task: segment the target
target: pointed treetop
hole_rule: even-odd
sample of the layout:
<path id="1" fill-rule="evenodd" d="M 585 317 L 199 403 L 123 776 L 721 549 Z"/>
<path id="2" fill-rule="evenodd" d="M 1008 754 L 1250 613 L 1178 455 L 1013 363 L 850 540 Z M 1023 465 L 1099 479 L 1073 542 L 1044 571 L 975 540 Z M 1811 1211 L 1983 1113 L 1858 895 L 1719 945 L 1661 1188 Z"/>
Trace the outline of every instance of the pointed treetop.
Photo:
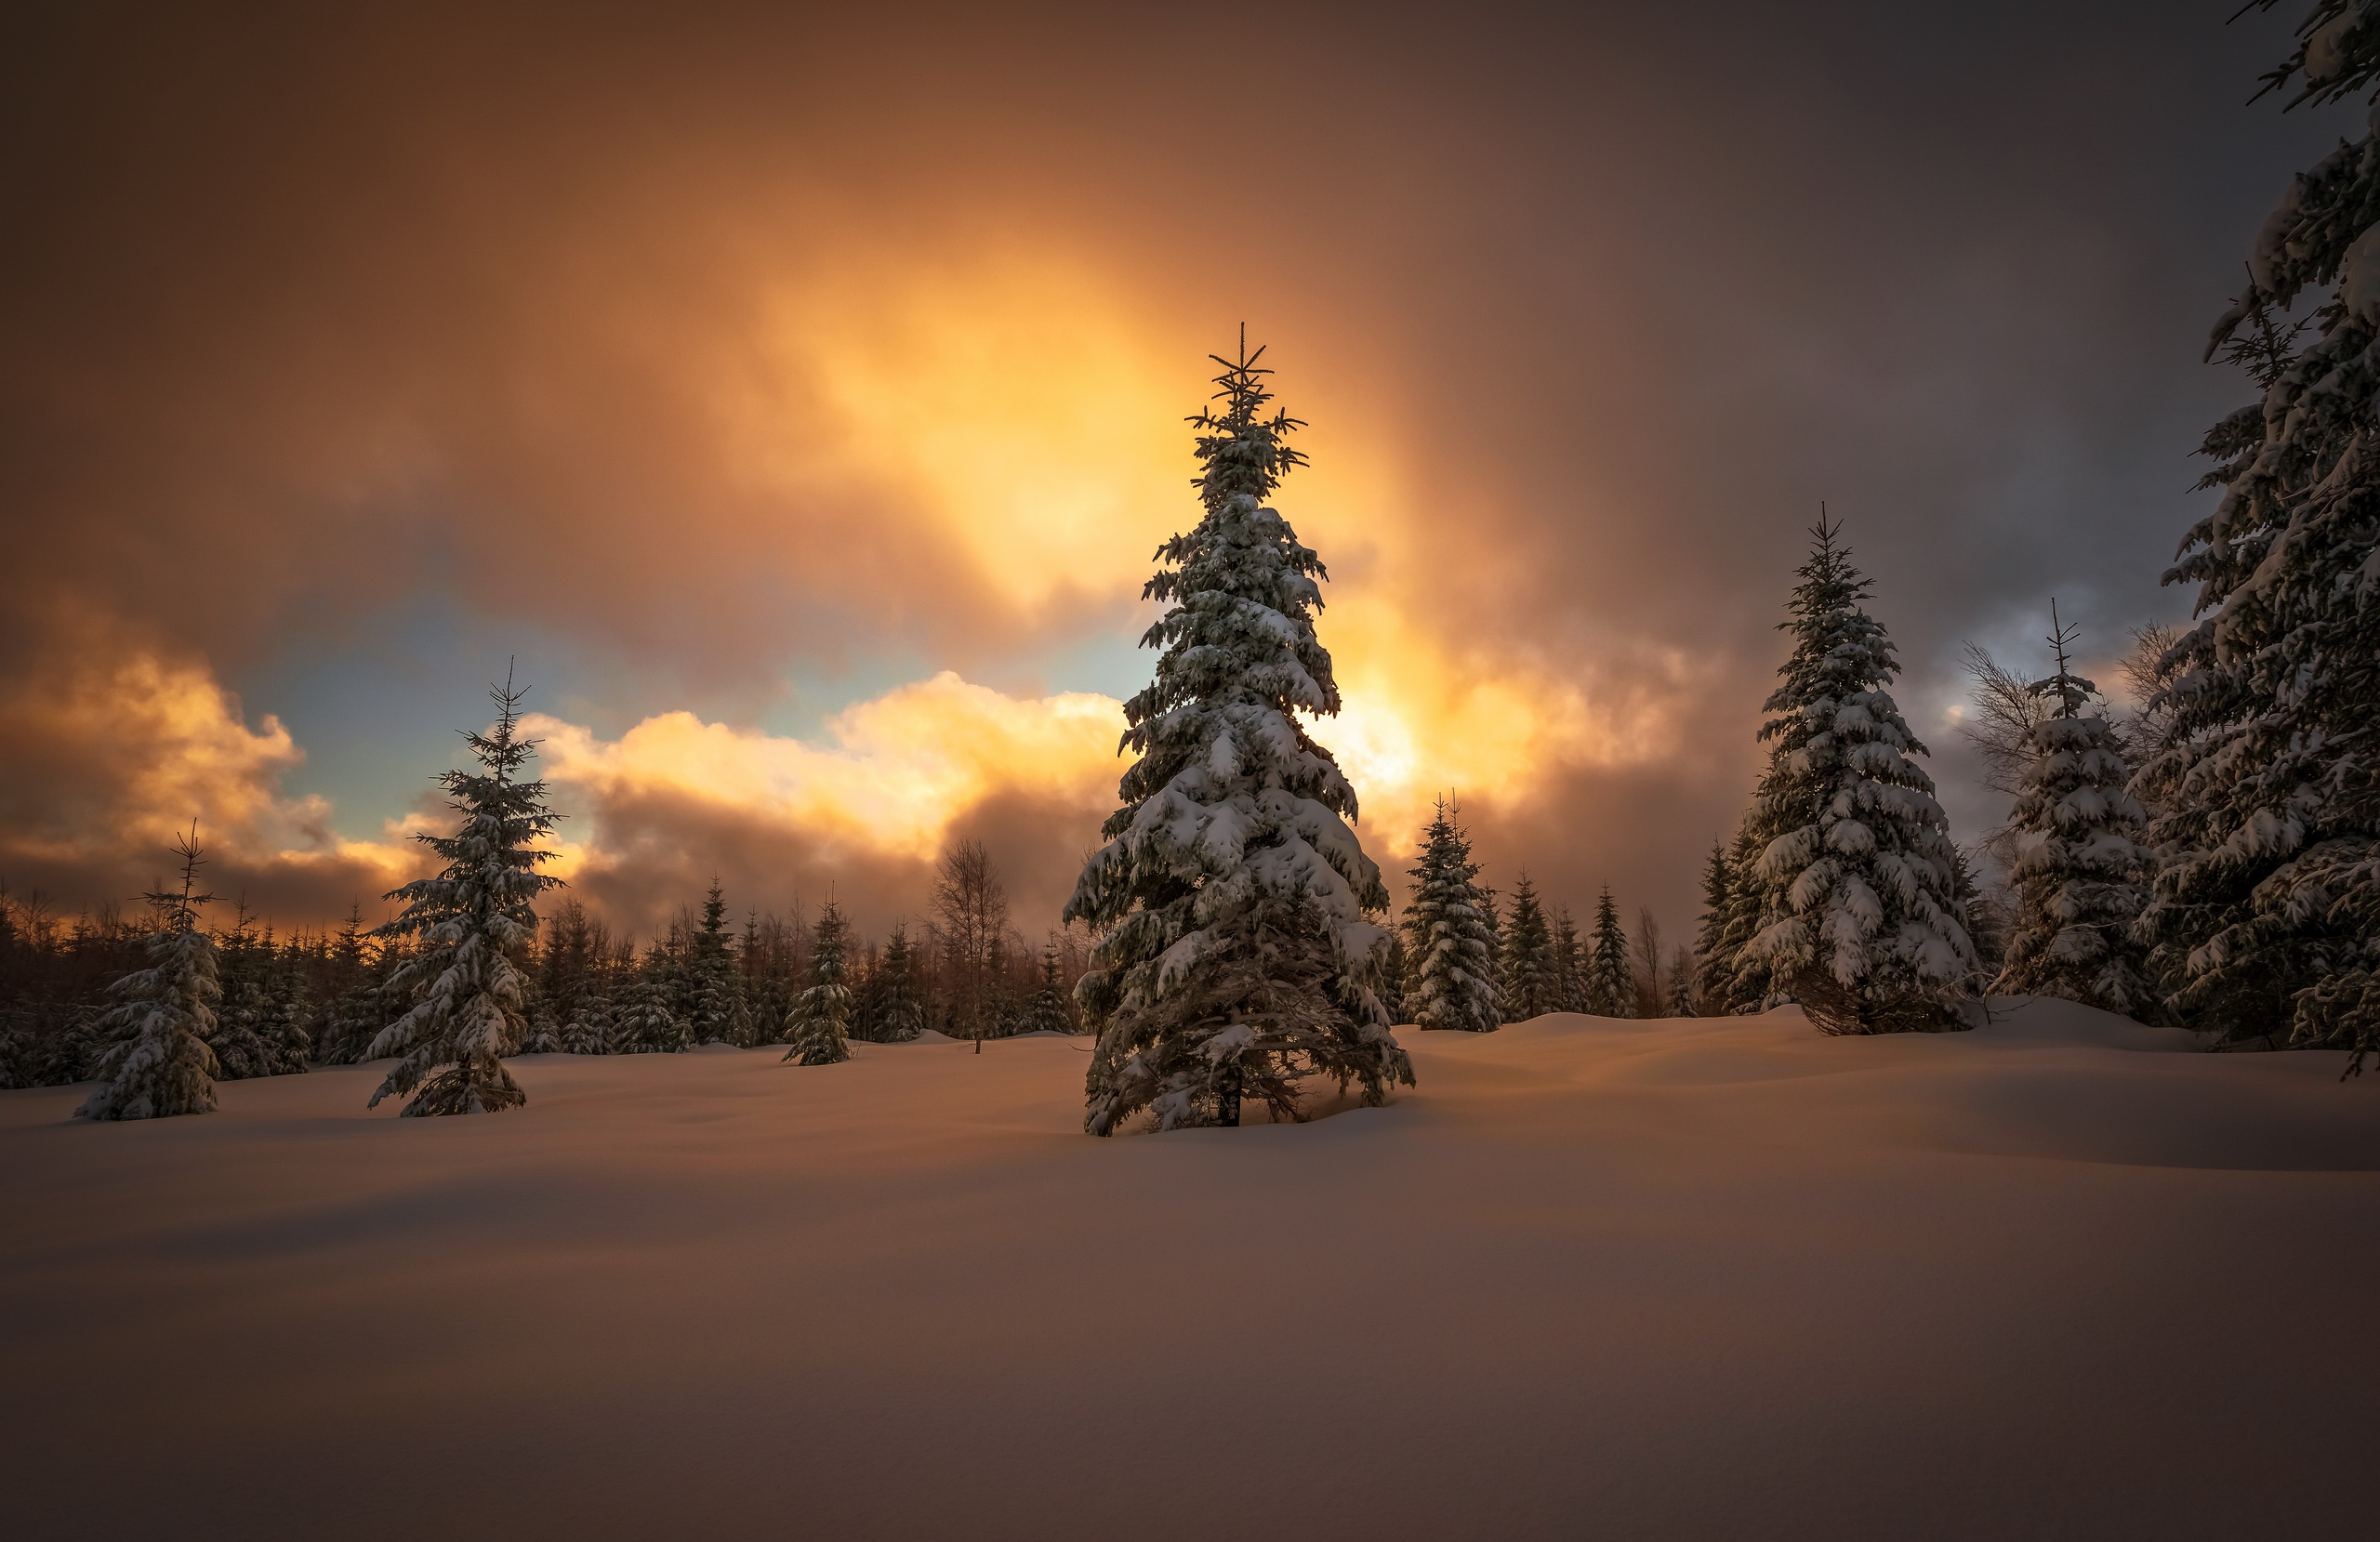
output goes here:
<path id="1" fill-rule="evenodd" d="M 2052 647 L 2057 669 L 2052 677 L 2032 683 L 2029 688 L 2033 696 L 2054 698 L 2057 705 L 2056 716 L 2065 718 L 2075 718 L 2096 689 L 2095 682 L 2073 674 L 2069 666 L 2069 648 L 2080 637 L 2079 626 L 2059 624 L 2054 597 L 2052 600 L 2053 630 L 2047 639 Z"/>
<path id="2" fill-rule="evenodd" d="M 1210 508 L 1218 508 L 1238 494 L 1264 499 L 1290 469 L 1308 463 L 1302 454 L 1283 443 L 1287 435 L 1306 425 L 1278 411 L 1268 420 L 1260 415 L 1272 397 L 1263 379 L 1273 372 L 1257 364 L 1265 350 L 1262 344 L 1252 354 L 1247 349 L 1244 322 L 1236 359 L 1210 354 L 1222 368 L 1213 400 L 1226 403 L 1220 414 L 1210 405 L 1185 420 L 1204 431 L 1196 440 L 1196 453 L 1205 468 L 1192 481 Z"/>
<path id="3" fill-rule="evenodd" d="M 195 929 L 197 907 L 220 900 L 210 893 L 193 893 L 196 867 L 207 864 L 197 838 L 198 822 L 195 816 L 189 833 L 177 835 L 169 849 L 181 859 L 182 881 L 178 894 L 159 888 L 142 895 L 163 916 L 172 930 L 187 930 Z"/>

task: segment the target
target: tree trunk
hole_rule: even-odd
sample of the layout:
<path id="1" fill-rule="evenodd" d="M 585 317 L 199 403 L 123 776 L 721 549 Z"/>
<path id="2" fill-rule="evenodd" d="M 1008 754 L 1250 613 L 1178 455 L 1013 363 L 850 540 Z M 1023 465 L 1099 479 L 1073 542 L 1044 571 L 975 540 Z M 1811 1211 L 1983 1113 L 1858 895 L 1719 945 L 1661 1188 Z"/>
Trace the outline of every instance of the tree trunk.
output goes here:
<path id="1" fill-rule="evenodd" d="M 1239 1063 L 1236 1060 L 1221 1069 L 1217 1080 L 1218 1125 L 1223 1127 L 1236 1127 L 1240 1125 L 1241 1073 Z"/>

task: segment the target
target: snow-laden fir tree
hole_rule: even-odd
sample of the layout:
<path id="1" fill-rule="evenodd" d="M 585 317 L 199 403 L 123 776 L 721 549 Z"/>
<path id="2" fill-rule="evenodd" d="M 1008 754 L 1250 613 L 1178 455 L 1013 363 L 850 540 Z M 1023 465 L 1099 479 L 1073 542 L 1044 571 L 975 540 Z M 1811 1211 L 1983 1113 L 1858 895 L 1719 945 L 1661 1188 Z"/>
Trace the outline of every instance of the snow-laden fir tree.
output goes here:
<path id="1" fill-rule="evenodd" d="M 366 1106 L 391 1095 L 413 1095 L 402 1114 L 415 1116 L 485 1113 L 519 1106 L 527 1100 L 501 1061 L 521 1043 L 525 981 L 513 961 L 535 939 L 535 899 L 562 881 L 536 870 L 552 854 L 533 845 L 549 835 L 559 817 L 546 808 L 544 782 L 522 779 L 537 742 L 519 737 L 519 705 L 524 694 L 507 684 L 490 689 L 500 714 L 492 730 L 464 735 L 478 770 L 446 771 L 439 779 L 460 823 L 453 836 L 417 836 L 445 864 L 438 875 L 405 885 L 385 896 L 405 906 L 376 934 L 415 940 L 417 949 L 391 977 L 390 993 L 405 1009 L 377 1036 L 366 1058 L 399 1057 Z"/>
<path id="2" fill-rule="evenodd" d="M 1414 883 L 1403 922 L 1414 978 L 1406 999 L 1409 1018 L 1420 1029 L 1491 1032 L 1503 1021 L 1494 965 L 1496 940 L 1487 917 L 1487 900 L 1475 880 L 1480 867 L 1470 860 L 1470 846 L 1451 800 L 1439 798 L 1416 864 L 1410 871 Z"/>
<path id="3" fill-rule="evenodd" d="M 1410 970 L 1409 957 L 1401 929 L 1392 927 L 1382 959 L 1380 988 L 1382 1004 L 1393 1023 L 1406 1022 L 1406 991 Z"/>
<path id="4" fill-rule="evenodd" d="M 880 1043 L 906 1043 L 919 1037 L 926 1025 L 926 1008 L 918 979 L 916 952 L 908 939 L 905 924 L 895 924 L 879 963 L 870 978 L 870 1034 Z"/>
<path id="5" fill-rule="evenodd" d="M 1018 1014 L 1015 1031 L 1019 1034 L 1044 1032 L 1072 1034 L 1074 1023 L 1067 1008 L 1068 995 L 1063 980 L 1056 937 L 1053 932 L 1046 945 L 1041 961 L 1040 979 L 1036 990 L 1025 998 Z"/>
<path id="6" fill-rule="evenodd" d="M 1589 938 L 1585 989 L 1587 1012 L 1610 1019 L 1637 1017 L 1637 995 L 1628 942 L 1607 886 L 1600 892 L 1594 923 Z"/>
<path id="7" fill-rule="evenodd" d="M 787 1061 L 805 1066 L 837 1063 L 850 1059 L 848 1029 L 853 997 L 847 982 L 848 924 L 831 898 L 824 906 L 813 935 L 812 953 L 812 982 L 797 1002 L 786 1026 Z"/>
<path id="8" fill-rule="evenodd" d="M 1700 1002 L 1698 962 L 1691 949 L 1682 943 L 1673 950 L 1666 980 L 1667 993 L 1666 1014 L 1673 1017 L 1690 1018 L 1699 1015 Z"/>
<path id="9" fill-rule="evenodd" d="M 1726 844 L 1714 837 L 1702 874 L 1702 902 L 1693 950 L 1695 965 L 1694 986 L 1698 1001 L 1709 1011 L 1721 1014 L 1731 1008 L 1727 987 L 1733 982 L 1735 954 L 1743 939 L 1729 938 L 1729 923 L 1734 914 L 1734 885 Z"/>
<path id="10" fill-rule="evenodd" d="M 234 917 L 231 927 L 215 937 L 220 994 L 208 1043 L 216 1057 L 218 1080 L 243 1080 L 273 1074 L 272 1054 L 262 1035 L 271 1006 L 267 977 L 271 967 L 271 950 L 259 938 L 245 897 L 233 899 Z"/>
<path id="11" fill-rule="evenodd" d="M 2067 653 L 2075 630 L 2057 624 L 2053 604 L 2054 674 L 2030 688 L 2050 704 L 2050 713 L 2030 728 L 2035 753 L 2011 815 L 2011 872 L 2018 895 L 2017 918 L 1994 990 L 2000 994 L 2052 995 L 2133 1016 L 2158 1011 L 2161 998 L 2146 970 L 2144 950 L 2132 933 L 2153 870 L 2153 853 L 2139 841 L 2148 815 L 2125 787 L 2131 775 L 2107 717 L 2086 711 L 2097 691 L 2094 683 L 2071 673 Z"/>
<path id="12" fill-rule="evenodd" d="M 722 888 L 716 877 L 707 891 L 698 927 L 692 932 L 688 976 L 688 1021 L 695 1043 L 724 1043 L 746 1048 L 753 1041 L 753 1029 L 726 922 Z"/>
<path id="13" fill-rule="evenodd" d="M 1857 1034 L 1958 1027 L 1957 1002 L 1966 995 L 1976 965 L 1956 895 L 1958 856 L 1928 775 L 1910 758 L 1924 753 L 1884 687 L 1898 672 L 1885 630 L 1859 606 L 1871 590 L 1823 515 L 1781 625 L 1796 640 L 1759 734 L 1772 748 L 1745 825 L 1745 846 L 1759 853 L 1734 879 L 1757 906 L 1759 929 L 1739 954 L 1739 964 L 1764 973 L 1770 1004 L 1792 999 L 1826 1033 Z"/>
<path id="14" fill-rule="evenodd" d="M 1541 903 L 1526 871 L 1519 876 L 1514 896 L 1512 912 L 1501 932 L 1500 962 L 1500 1008 L 1504 1021 L 1518 1022 L 1558 1009 L 1558 988 L 1553 938 Z"/>
<path id="15" fill-rule="evenodd" d="M 105 1121 L 164 1117 L 214 1111 L 217 1060 L 208 1044 L 220 995 L 216 941 L 198 926 L 198 908 L 216 897 L 193 892 L 196 868 L 204 863 L 194 821 L 191 834 L 175 842 L 183 868 L 180 891 L 154 890 L 146 896 L 157 919 L 145 945 L 150 967 L 120 978 L 110 990 L 114 1001 L 99 1021 L 102 1048 L 94 1074 L 99 1084 L 77 1110 L 78 1116 Z"/>
<path id="16" fill-rule="evenodd" d="M 273 1075 L 306 1072 L 315 1048 L 307 1025 L 311 1014 L 306 961 L 294 940 L 284 951 L 271 984 L 270 1004 L 262 1036 Z"/>
<path id="17" fill-rule="evenodd" d="M 643 966 L 626 983 L 611 1011 L 611 1043 L 614 1053 L 674 1053 L 691 1049 L 693 1041 L 689 1023 L 674 1008 L 674 995 L 665 955 L 656 943 Z"/>
<path id="18" fill-rule="evenodd" d="M 2249 366 L 2262 399 L 2216 425 L 2202 449 L 2218 463 L 2205 483 L 2223 489 L 2215 510 L 2189 529 L 2167 582 L 2197 584 L 2196 622 L 2160 663 L 2166 683 L 2150 706 L 2170 713 L 2163 750 L 2142 768 L 2134 788 L 2155 812 L 2147 838 L 2162 862 L 2140 925 L 2180 985 L 2173 1000 L 2188 1022 L 2223 1036 L 2348 1049 L 2350 1073 L 2380 1048 L 2380 786 L 2372 748 L 2380 722 L 2380 135 L 2367 131 L 2297 177 L 2257 236 L 2245 291 L 2218 324 L 2209 348 Z M 2300 47 L 2265 80 L 2294 105 L 2373 98 L 2380 79 L 2380 8 L 2370 0 L 2318 0 L 2300 26 Z M 2330 291 L 2312 310 L 2320 333 L 2301 353 L 2277 313 Z"/>
<path id="19" fill-rule="evenodd" d="M 1586 1011 L 1586 953 L 1574 917 L 1567 903 L 1557 909 L 1554 925 L 1553 953 L 1554 978 L 1554 1010 L 1574 1013 Z"/>
<path id="20" fill-rule="evenodd" d="M 1271 394 L 1246 345 L 1217 378 L 1222 407 L 1195 416 L 1202 520 L 1163 546 L 1144 596 L 1170 606 L 1143 641 L 1162 651 L 1152 683 L 1127 704 L 1124 745 L 1138 755 L 1064 913 L 1100 935 L 1077 996 L 1100 1030 L 1087 1080 L 1086 1128 L 1104 1136 L 1145 1108 L 1162 1127 L 1237 1123 L 1242 1097 L 1259 1097 L 1278 1114 L 1295 1115 L 1300 1082 L 1319 1074 L 1375 1103 L 1413 1074 L 1379 995 L 1388 893 L 1352 828 L 1357 797 L 1328 751 L 1311 739 L 1298 715 L 1332 716 L 1342 705 L 1329 658 L 1313 628 L 1325 566 L 1264 499 L 1303 457 L 1284 442 L 1298 421 L 1263 411 Z"/>

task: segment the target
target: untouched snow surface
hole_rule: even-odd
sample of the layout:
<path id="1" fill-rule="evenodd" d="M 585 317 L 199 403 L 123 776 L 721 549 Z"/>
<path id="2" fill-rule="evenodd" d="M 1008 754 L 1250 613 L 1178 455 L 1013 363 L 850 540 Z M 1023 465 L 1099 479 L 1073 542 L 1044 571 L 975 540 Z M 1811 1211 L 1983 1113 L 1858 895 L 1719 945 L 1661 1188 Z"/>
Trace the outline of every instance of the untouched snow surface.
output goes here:
<path id="1" fill-rule="evenodd" d="M 2372 1535 L 2370 1453 L 2380 1441 L 2380 1083 L 2338 1084 L 2336 1055 L 2205 1055 L 2178 1035 L 2045 1001 L 1970 1035 L 1831 1041 L 1789 1010 L 1749 1021 L 1631 1022 L 1554 1016 L 1483 1036 L 1408 1032 L 1421 1090 L 1310 1124 L 1095 1140 L 1078 1133 L 1084 1047 L 1064 1039 L 854 1047 L 851 1063 L 800 1069 L 767 1052 L 513 1061 L 531 1105 L 502 1115 L 416 1121 L 364 1112 L 377 1067 L 223 1085 L 219 1114 L 120 1127 L 69 1123 L 81 1088 L 0 1092 L 0 1385 L 8 1530 L 19 1536 L 616 1537 L 2359 1537 Z"/>

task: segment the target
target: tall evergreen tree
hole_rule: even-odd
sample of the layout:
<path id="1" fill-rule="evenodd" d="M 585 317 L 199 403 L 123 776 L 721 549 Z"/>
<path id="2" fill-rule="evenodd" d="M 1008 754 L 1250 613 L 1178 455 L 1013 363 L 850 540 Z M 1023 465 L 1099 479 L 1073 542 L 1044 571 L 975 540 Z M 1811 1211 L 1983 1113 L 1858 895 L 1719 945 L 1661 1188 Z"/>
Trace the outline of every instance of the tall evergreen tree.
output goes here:
<path id="1" fill-rule="evenodd" d="M 1544 911 L 1526 871 L 1519 876 L 1514 896 L 1512 915 L 1502 931 L 1500 964 L 1501 984 L 1501 1009 L 1505 1021 L 1519 1022 L 1558 1009 L 1558 988 L 1553 940 Z"/>
<path id="2" fill-rule="evenodd" d="M 1459 811 L 1449 799 L 1439 798 L 1412 876 L 1415 883 L 1403 923 L 1415 977 L 1407 1002 L 1413 1022 L 1421 1029 L 1491 1032 L 1501 1022 L 1501 1003 L 1493 965 L 1496 941 L 1488 918 L 1488 903 L 1475 880 L 1480 867 L 1470 860 L 1470 845 L 1459 823 Z"/>
<path id="3" fill-rule="evenodd" d="M 1586 982 L 1587 1011 L 1593 1015 L 1609 1018 L 1634 1018 L 1637 1014 L 1637 995 L 1627 937 L 1620 922 L 1609 889 L 1606 886 L 1600 894 L 1590 942 Z"/>
<path id="4" fill-rule="evenodd" d="M 1930 779 L 1909 757 L 1924 753 L 1884 688 L 1898 673 L 1884 628 L 1859 607 L 1871 589 L 1823 515 L 1781 625 L 1796 640 L 1759 734 L 1772 748 L 1744 832 L 1758 855 L 1737 876 L 1758 903 L 1760 929 L 1738 957 L 1764 976 L 1770 1001 L 1796 1000 L 1822 1032 L 1857 1034 L 1956 1027 L 1955 1004 L 1967 991 L 1975 962 L 1955 894 L 1958 857 Z"/>
<path id="5" fill-rule="evenodd" d="M 219 995 L 209 1042 L 218 1064 L 218 1080 L 242 1080 L 271 1074 L 271 1054 L 263 1037 L 270 1004 L 268 982 L 271 949 L 260 939 L 245 897 L 235 898 L 233 924 L 216 938 Z"/>
<path id="6" fill-rule="evenodd" d="M 1574 917 L 1567 903 L 1559 907 L 1555 918 L 1553 948 L 1555 978 L 1555 1010 L 1580 1014 L 1587 1011 L 1587 956 Z"/>
<path id="7" fill-rule="evenodd" d="M 99 1085 L 77 1110 L 78 1116 L 104 1122 L 205 1113 L 216 1109 L 216 1058 L 208 1045 L 220 992 L 216 942 L 198 924 L 198 907 L 216 900 L 213 895 L 193 893 L 195 869 L 205 863 L 193 824 L 191 834 L 175 842 L 183 868 L 180 891 L 155 890 L 147 895 L 157 920 L 145 946 L 150 967 L 121 977 L 111 989 L 115 1000 L 99 1021 L 103 1045 L 95 1073 Z"/>
<path id="8" fill-rule="evenodd" d="M 416 940 L 419 947 L 391 979 L 391 990 L 407 1008 L 378 1034 L 366 1058 L 400 1057 L 366 1106 L 392 1094 L 412 1096 L 402 1114 L 416 1116 L 492 1112 L 520 1106 L 527 1098 L 500 1061 L 515 1050 L 522 1035 L 524 980 L 513 961 L 536 935 L 535 899 L 562 881 L 536 870 L 551 854 L 532 845 L 550 834 L 559 817 L 546 808 L 544 782 L 520 779 L 538 743 L 518 736 L 518 708 L 526 690 L 514 691 L 509 675 L 506 685 L 490 689 L 500 714 L 493 731 L 464 735 L 479 771 L 449 771 L 439 779 L 460 823 L 454 836 L 417 836 L 446 864 L 438 876 L 408 884 L 386 895 L 405 908 L 375 934 Z"/>
<path id="9" fill-rule="evenodd" d="M 1303 457 L 1284 441 L 1301 424 L 1280 412 L 1266 416 L 1266 375 L 1242 343 L 1237 361 L 1221 360 L 1219 402 L 1195 417 L 1203 519 L 1161 547 L 1144 597 L 1170 604 L 1143 643 L 1163 650 L 1152 683 L 1127 705 L 1124 745 L 1141 757 L 1118 785 L 1122 807 L 1109 818 L 1064 914 L 1102 934 L 1078 996 L 1102 1030 L 1088 1074 L 1086 1128 L 1103 1136 L 1143 1109 L 1154 1111 L 1159 1127 L 1237 1123 L 1244 1095 L 1293 1115 L 1301 1080 L 1318 1074 L 1376 1103 L 1413 1074 L 1379 994 L 1388 893 L 1352 828 L 1357 797 L 1328 751 L 1311 738 L 1297 715 L 1333 716 L 1342 705 L 1329 658 L 1313 629 L 1325 566 L 1263 499 Z"/>
<path id="10" fill-rule="evenodd" d="M 853 995 L 846 982 L 848 941 L 848 925 L 831 898 L 824 906 L 814 932 L 812 950 L 812 983 L 800 999 L 787 1024 L 786 1039 L 789 1046 L 784 1060 L 803 1065 L 821 1065 L 840 1062 L 850 1059 L 848 1026 Z"/>
<path id="11" fill-rule="evenodd" d="M 2014 877 L 2018 894 L 2018 920 L 1995 990 L 2004 994 L 2054 995 L 2131 1015 L 2155 1010 L 2160 1003 L 2132 928 L 2144 904 L 2154 854 L 2137 839 L 2147 824 L 2146 812 L 2126 789 L 2129 774 L 2106 716 L 2085 712 L 2097 688 L 2070 671 L 2067 652 L 2075 631 L 2057 623 L 2053 603 L 2054 675 L 2031 688 L 2051 704 L 2050 714 L 2032 725 L 2034 754 L 2011 819 Z"/>
<path id="12" fill-rule="evenodd" d="M 1735 914 L 1733 875 L 1726 844 L 1714 837 L 1702 874 L 1703 901 L 1694 947 L 1694 987 L 1696 999 L 1716 1013 L 1731 1009 L 1730 991 L 1743 938 L 1730 938 L 1730 922 Z"/>
<path id="13" fill-rule="evenodd" d="M 308 991 L 308 961 L 295 939 L 282 949 L 270 988 L 270 1001 L 263 1035 L 271 1074 L 298 1074 L 307 1071 L 314 1048 L 307 1024 L 311 1012 Z"/>
<path id="14" fill-rule="evenodd" d="M 2142 769 L 2134 787 L 2156 812 L 2147 840 L 2164 859 L 2139 925 L 2180 985 L 2173 1000 L 2187 1021 L 2223 1036 L 2347 1049 L 2350 1074 L 2380 1049 L 2380 783 L 2368 747 L 2380 715 L 2380 468 L 2373 445 L 2380 383 L 2380 136 L 2368 131 L 2297 177 L 2254 243 L 2246 289 L 2218 324 L 2208 348 L 2247 366 L 2262 398 L 2215 426 L 2202 448 L 2217 464 L 2202 484 L 2223 489 L 2214 512 L 2189 528 L 2167 583 L 2197 583 L 2196 621 L 2161 661 L 2164 749 Z M 2292 106 L 2380 97 L 2380 18 L 2368 0 L 2318 0 L 2299 28 L 2300 46 L 2264 80 Z M 2320 336 L 2301 351 L 2274 314 L 2331 290 L 2313 310 Z"/>
<path id="15" fill-rule="evenodd" d="M 926 1025 L 925 1004 L 918 975 L 916 952 L 908 939 L 905 924 L 896 924 L 878 966 L 870 979 L 869 1035 L 881 1043 L 906 1043 L 919 1038 Z"/>
<path id="16" fill-rule="evenodd" d="M 692 934 L 688 969 L 688 1022 L 695 1042 L 748 1046 L 752 1041 L 752 1026 L 725 921 L 726 908 L 721 886 L 716 877 L 707 891 L 699 926 Z"/>

